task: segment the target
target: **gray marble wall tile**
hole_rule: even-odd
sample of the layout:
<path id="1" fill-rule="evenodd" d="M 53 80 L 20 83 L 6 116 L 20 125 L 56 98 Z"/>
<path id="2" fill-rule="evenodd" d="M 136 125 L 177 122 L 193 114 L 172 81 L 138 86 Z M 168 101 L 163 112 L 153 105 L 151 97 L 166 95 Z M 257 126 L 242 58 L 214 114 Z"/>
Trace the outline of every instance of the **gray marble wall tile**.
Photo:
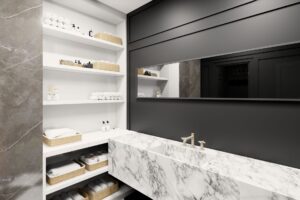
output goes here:
<path id="1" fill-rule="evenodd" d="M 0 0 L 0 67 L 0 200 L 15 200 L 42 199 L 42 141 L 41 137 L 42 125 L 42 29 L 41 25 L 42 5 L 42 0 Z"/>

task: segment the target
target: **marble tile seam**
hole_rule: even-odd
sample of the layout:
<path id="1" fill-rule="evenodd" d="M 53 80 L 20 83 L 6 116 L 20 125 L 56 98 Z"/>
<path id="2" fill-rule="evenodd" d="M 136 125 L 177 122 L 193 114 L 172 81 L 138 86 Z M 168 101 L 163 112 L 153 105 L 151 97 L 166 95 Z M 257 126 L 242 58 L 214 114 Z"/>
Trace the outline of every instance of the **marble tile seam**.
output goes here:
<path id="1" fill-rule="evenodd" d="M 35 59 L 40 57 L 41 55 L 42 57 L 42 53 L 37 55 L 36 55 L 30 58 L 26 59 L 21 62 L 13 64 L 2 69 L 5 70 L 3 71 L 8 70 L 17 66 L 17 65 L 26 64 L 26 63 L 31 61 Z"/>
<path id="2" fill-rule="evenodd" d="M 34 126 L 29 129 L 17 140 L 9 146 L 5 148 L 0 148 L 0 153 L 3 153 L 8 151 L 14 147 L 16 145 L 25 137 L 29 134 L 31 133 L 31 131 L 38 127 L 38 126 L 42 124 L 42 120 L 38 122 L 34 125 Z"/>
<path id="3" fill-rule="evenodd" d="M 38 5 L 28 8 L 25 9 L 12 15 L 8 16 L 1 16 L 1 19 L 7 20 L 18 16 L 23 14 L 24 13 L 28 12 L 34 9 L 41 8 L 42 6 L 42 4 L 38 4 Z"/>

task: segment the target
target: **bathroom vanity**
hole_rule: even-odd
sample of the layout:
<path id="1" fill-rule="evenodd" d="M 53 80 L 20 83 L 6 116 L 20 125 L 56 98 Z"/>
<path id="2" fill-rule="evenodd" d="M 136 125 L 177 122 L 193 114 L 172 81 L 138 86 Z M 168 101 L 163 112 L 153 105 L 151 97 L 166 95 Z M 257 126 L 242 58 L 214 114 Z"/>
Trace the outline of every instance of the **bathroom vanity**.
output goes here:
<path id="1" fill-rule="evenodd" d="M 153 199 L 166 200 L 196 199 L 207 200 L 217 199 L 228 200 L 296 200 L 300 199 L 300 170 L 298 169 L 241 156 L 227 153 L 206 148 L 203 151 L 201 148 L 162 138 L 130 131 L 128 134 L 110 139 L 109 142 L 109 172 L 110 174 Z"/>

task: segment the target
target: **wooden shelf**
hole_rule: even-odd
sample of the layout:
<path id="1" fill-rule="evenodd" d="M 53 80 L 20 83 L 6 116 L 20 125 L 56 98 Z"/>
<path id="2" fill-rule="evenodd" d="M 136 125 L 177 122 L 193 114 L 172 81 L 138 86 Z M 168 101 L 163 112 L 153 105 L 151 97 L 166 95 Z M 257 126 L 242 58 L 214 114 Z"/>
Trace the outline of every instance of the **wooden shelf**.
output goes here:
<path id="1" fill-rule="evenodd" d="M 53 185 L 46 184 L 45 191 L 43 192 L 47 195 L 48 195 L 55 192 L 68 187 L 75 184 L 91 178 L 102 174 L 108 172 L 108 166 L 106 166 L 99 169 L 92 171 L 87 171 L 87 169 L 85 174 L 73 178 Z"/>
<path id="2" fill-rule="evenodd" d="M 83 35 L 78 34 L 80 33 L 75 33 L 71 31 L 66 30 L 53 27 L 45 25 L 43 25 L 43 34 L 54 37 L 79 43 L 91 46 L 93 46 L 109 50 L 116 51 L 120 51 L 124 49 L 123 46 L 112 43 L 104 40 L 98 39 L 91 37 Z"/>
<path id="3" fill-rule="evenodd" d="M 47 146 L 46 144 L 43 144 L 43 155 L 45 158 L 54 156 L 74 151 L 91 147 L 107 143 L 109 139 L 115 137 L 126 134 L 122 129 L 116 129 L 109 131 L 105 132 L 99 131 L 82 134 L 82 140 L 78 142 L 68 144 L 54 147 Z"/>
<path id="4" fill-rule="evenodd" d="M 43 104 L 45 106 L 65 105 L 73 105 L 90 104 L 115 104 L 124 103 L 124 101 L 122 100 L 90 100 L 59 100 L 55 101 L 44 101 Z"/>
<path id="5" fill-rule="evenodd" d="M 168 79 L 163 77 L 158 77 L 148 76 L 142 75 L 138 75 L 138 79 L 142 80 L 146 80 L 161 81 L 168 81 Z"/>
<path id="6" fill-rule="evenodd" d="M 56 64 L 58 65 L 44 65 L 44 70 L 55 71 L 67 72 L 76 73 L 88 74 L 95 75 L 104 76 L 121 77 L 125 75 L 119 72 L 108 71 L 102 70 L 92 69 L 80 67 L 76 67 L 64 65 Z"/>

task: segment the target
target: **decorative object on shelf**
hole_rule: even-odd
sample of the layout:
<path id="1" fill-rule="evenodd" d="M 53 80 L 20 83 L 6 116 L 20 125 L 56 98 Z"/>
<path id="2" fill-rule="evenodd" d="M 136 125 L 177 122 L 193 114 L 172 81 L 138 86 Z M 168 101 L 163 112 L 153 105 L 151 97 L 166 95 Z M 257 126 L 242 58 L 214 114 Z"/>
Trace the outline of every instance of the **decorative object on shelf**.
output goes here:
<path id="1" fill-rule="evenodd" d="M 93 64 L 89 61 L 88 63 L 84 64 L 83 65 L 84 68 L 93 68 Z"/>
<path id="2" fill-rule="evenodd" d="M 60 129 L 47 129 L 44 131 L 43 138 L 43 142 L 49 146 L 57 146 L 75 142 L 81 141 L 82 135 L 75 130 L 67 128 L 62 128 Z"/>
<path id="3" fill-rule="evenodd" d="M 138 75 L 144 75 L 144 68 L 138 68 L 138 72 L 137 70 Z"/>
<path id="4" fill-rule="evenodd" d="M 85 168 L 89 171 L 93 171 L 97 169 L 101 168 L 108 165 L 108 159 L 107 155 L 108 155 L 107 151 L 99 151 L 95 152 L 87 154 L 80 156 L 80 160 L 85 164 Z"/>
<path id="5" fill-rule="evenodd" d="M 48 89 L 47 100 L 51 101 L 54 100 L 56 101 L 60 99 L 59 91 L 55 86 L 51 85 L 48 87 Z"/>
<path id="6" fill-rule="evenodd" d="M 102 127 L 101 128 L 102 132 L 110 131 L 111 130 L 110 123 L 108 120 L 106 121 L 102 121 Z"/>
<path id="7" fill-rule="evenodd" d="M 82 163 L 74 161 L 65 162 L 57 164 L 53 166 L 47 167 L 49 168 L 47 171 L 47 183 L 51 185 L 52 185 L 68 180 L 77 176 L 79 176 L 85 173 L 85 165 Z"/>
<path id="8" fill-rule="evenodd" d="M 45 13 L 44 17 L 43 18 L 43 24 L 51 26 L 62 29 L 69 30 L 70 30 L 72 26 L 70 20 L 67 18 L 62 17 L 57 15 L 53 13 Z"/>
<path id="9" fill-rule="evenodd" d="M 156 98 L 157 96 L 158 98 L 162 96 L 161 91 L 160 89 L 157 89 L 155 94 Z"/>
<path id="10" fill-rule="evenodd" d="M 111 127 L 110 128 L 110 123 L 107 119 L 106 124 L 106 131 L 110 131 Z"/>
<path id="11" fill-rule="evenodd" d="M 151 76 L 151 72 L 150 72 L 146 70 L 145 69 L 144 75 L 147 76 Z"/>
<path id="12" fill-rule="evenodd" d="M 93 31 L 91 30 L 90 29 L 88 35 L 91 37 L 93 37 Z"/>
<path id="13" fill-rule="evenodd" d="M 148 70 L 143 69 L 143 74 L 141 75 L 156 77 L 160 77 L 160 72 L 157 70 L 152 70 L 146 69 Z"/>
<path id="14" fill-rule="evenodd" d="M 93 68 L 96 69 L 108 71 L 120 72 L 120 66 L 117 64 L 107 61 L 95 61 L 97 62 L 93 62 Z"/>
<path id="15" fill-rule="evenodd" d="M 120 45 L 122 45 L 122 39 L 120 37 L 112 35 L 113 34 L 102 32 L 98 33 L 97 32 L 94 36 L 94 38 L 95 38 L 107 41 Z"/>
<path id="16" fill-rule="evenodd" d="M 108 101 L 115 100 L 122 100 L 121 95 L 120 93 L 116 92 L 95 92 L 91 93 L 91 94 L 89 98 L 91 100 L 97 100 L 101 101 L 110 100 Z"/>
<path id="17" fill-rule="evenodd" d="M 111 177 L 107 177 L 109 176 L 103 178 L 95 180 L 89 183 L 84 187 L 83 191 L 87 193 L 89 198 L 89 200 L 100 200 L 111 195 L 119 190 L 119 185 L 118 181 Z"/>
<path id="18" fill-rule="evenodd" d="M 79 60 L 77 61 L 76 59 L 75 62 L 67 60 L 60 59 L 59 63 L 62 65 L 74 66 L 79 67 L 83 67 L 83 66 Z"/>
<path id="19" fill-rule="evenodd" d="M 104 121 L 102 121 L 102 127 L 101 128 L 102 132 L 105 132 L 106 130 L 106 122 Z"/>

